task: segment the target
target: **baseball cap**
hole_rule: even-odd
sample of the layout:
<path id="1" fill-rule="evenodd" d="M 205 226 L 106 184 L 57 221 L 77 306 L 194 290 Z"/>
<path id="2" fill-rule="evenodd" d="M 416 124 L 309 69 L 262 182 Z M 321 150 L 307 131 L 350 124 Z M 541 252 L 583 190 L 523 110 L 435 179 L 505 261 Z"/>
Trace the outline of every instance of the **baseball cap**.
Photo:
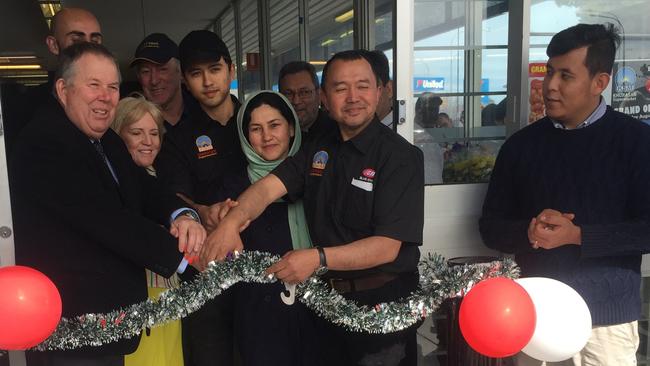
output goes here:
<path id="1" fill-rule="evenodd" d="M 178 58 L 178 47 L 175 42 L 170 39 L 167 35 L 160 33 L 152 33 L 143 39 L 136 49 L 135 55 L 130 65 L 131 68 L 139 61 L 149 61 L 161 65 L 167 63 L 172 58 Z"/>
<path id="2" fill-rule="evenodd" d="M 182 71 L 186 69 L 193 63 L 207 61 L 217 61 L 223 58 L 226 63 L 231 64 L 232 62 L 227 46 L 219 36 L 212 32 L 207 30 L 194 30 L 187 34 L 180 43 L 179 48 L 179 57 Z"/>

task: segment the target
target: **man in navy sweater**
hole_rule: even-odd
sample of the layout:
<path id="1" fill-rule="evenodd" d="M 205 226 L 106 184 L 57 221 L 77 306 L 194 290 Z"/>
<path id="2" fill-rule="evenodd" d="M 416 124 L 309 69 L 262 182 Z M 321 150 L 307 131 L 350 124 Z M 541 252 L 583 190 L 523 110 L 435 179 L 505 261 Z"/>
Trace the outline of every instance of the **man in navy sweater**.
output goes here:
<path id="1" fill-rule="evenodd" d="M 592 314 L 593 330 L 587 346 L 563 365 L 636 365 L 636 351 L 639 342 L 637 324 L 640 313 L 640 267 L 642 254 L 650 252 L 650 127 L 607 106 L 601 94 L 609 82 L 615 54 L 620 38 L 612 26 L 579 24 L 554 35 L 547 49 L 548 60 L 543 92 L 547 116 L 516 133 L 504 143 L 497 159 L 483 207 L 479 228 L 485 244 L 490 248 L 514 254 L 524 276 L 539 276 L 557 279 L 574 288 L 585 300 Z M 517 358 L 517 365 L 539 365 L 543 363 L 520 353 Z"/>

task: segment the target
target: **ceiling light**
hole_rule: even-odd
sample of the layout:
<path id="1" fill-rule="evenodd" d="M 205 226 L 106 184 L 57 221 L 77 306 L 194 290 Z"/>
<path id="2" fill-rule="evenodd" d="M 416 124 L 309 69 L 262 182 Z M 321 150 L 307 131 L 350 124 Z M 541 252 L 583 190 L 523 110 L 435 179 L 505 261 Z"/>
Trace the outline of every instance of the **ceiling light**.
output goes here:
<path id="1" fill-rule="evenodd" d="M 352 9 L 348 11 L 339 15 L 340 16 L 335 17 L 335 21 L 339 23 L 343 23 L 348 21 L 353 18 L 354 14 L 354 12 Z"/>
<path id="2" fill-rule="evenodd" d="M 321 44 L 321 46 L 326 46 L 336 42 L 336 40 L 332 39 L 328 39 L 324 41 Z"/>
<path id="3" fill-rule="evenodd" d="M 35 64 L 25 64 L 23 65 L 0 65 L 0 70 L 34 70 L 41 69 L 41 65 Z"/>

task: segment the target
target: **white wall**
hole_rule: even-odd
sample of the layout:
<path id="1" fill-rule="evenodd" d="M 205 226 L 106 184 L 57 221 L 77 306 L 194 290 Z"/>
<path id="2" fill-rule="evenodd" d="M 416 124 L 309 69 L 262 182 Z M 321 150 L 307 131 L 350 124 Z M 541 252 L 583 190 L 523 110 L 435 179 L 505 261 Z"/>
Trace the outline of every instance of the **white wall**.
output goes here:
<path id="1" fill-rule="evenodd" d="M 489 255 L 498 255 L 498 253 L 491 250 L 484 246 L 480 237 L 478 229 L 478 220 L 480 216 L 483 199 L 487 188 L 487 184 L 460 184 L 458 185 L 442 185 L 425 187 L 425 214 L 424 237 L 422 252 L 435 252 L 447 258 L 462 256 Z"/>

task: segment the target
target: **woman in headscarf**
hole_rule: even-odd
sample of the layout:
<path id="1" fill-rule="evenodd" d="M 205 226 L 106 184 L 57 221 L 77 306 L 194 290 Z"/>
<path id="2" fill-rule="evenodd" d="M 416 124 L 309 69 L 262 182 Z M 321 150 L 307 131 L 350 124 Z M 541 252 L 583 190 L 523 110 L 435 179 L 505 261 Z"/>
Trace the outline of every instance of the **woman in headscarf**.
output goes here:
<path id="1" fill-rule="evenodd" d="M 301 365 L 315 364 L 314 333 L 308 310 L 303 304 L 297 301 L 292 305 L 285 305 L 280 296 L 285 289 L 282 283 L 266 284 L 242 283 L 234 288 L 234 325 L 237 342 L 244 366 Z M 236 198 L 250 185 L 268 174 L 288 156 L 294 155 L 299 149 L 301 142 L 300 126 L 296 115 L 289 101 L 279 93 L 268 91 L 261 91 L 249 98 L 239 111 L 237 121 L 240 142 L 248 163 L 246 170 L 233 174 L 226 178 L 221 196 L 222 200 Z M 311 247 L 311 242 L 303 209 L 302 202 L 291 203 L 279 201 L 272 204 L 240 234 L 247 251 L 257 250 L 282 255 L 291 250 Z"/>

